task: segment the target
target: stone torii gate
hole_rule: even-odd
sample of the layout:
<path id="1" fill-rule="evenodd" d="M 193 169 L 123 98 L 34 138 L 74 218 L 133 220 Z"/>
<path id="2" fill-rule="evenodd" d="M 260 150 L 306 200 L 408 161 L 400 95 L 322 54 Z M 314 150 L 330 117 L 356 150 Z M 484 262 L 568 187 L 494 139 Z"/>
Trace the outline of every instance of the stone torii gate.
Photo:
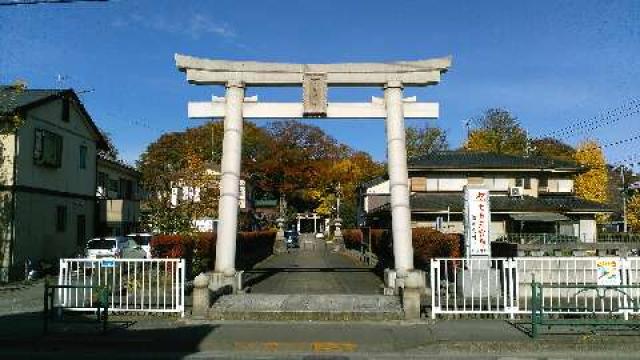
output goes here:
<path id="1" fill-rule="evenodd" d="M 415 98 L 403 99 L 403 87 L 413 87 L 439 84 L 442 73 L 446 72 L 452 63 L 450 57 L 407 62 L 381 63 L 303 64 L 294 64 L 216 60 L 198 58 L 175 54 L 176 67 L 185 74 L 188 82 L 195 85 L 221 85 L 226 87 L 226 96 L 207 102 L 190 102 L 188 108 L 189 118 L 224 118 L 224 129 L 221 190 L 219 205 L 219 222 L 214 273 L 210 277 L 210 288 L 215 289 L 228 284 L 240 289 L 241 285 L 235 266 L 236 239 L 243 122 L 243 118 L 265 119 L 318 118 L 356 119 L 385 118 L 391 199 L 393 246 L 395 269 L 386 271 L 385 282 L 389 292 L 396 293 L 399 288 L 414 289 L 424 287 L 424 273 L 414 270 L 413 257 L 404 118 L 438 118 L 439 105 L 435 103 L 418 103 Z M 246 86 L 290 86 L 303 88 L 303 103 L 259 103 L 257 97 L 245 98 Z M 384 99 L 374 97 L 370 103 L 327 103 L 328 86 L 346 86 L 379 87 L 384 88 Z"/>

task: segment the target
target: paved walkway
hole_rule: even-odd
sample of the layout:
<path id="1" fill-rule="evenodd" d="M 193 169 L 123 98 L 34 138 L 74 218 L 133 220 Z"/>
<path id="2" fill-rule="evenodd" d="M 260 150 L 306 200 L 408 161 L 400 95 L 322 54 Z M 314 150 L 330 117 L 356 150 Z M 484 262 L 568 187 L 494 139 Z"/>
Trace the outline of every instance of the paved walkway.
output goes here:
<path id="1" fill-rule="evenodd" d="M 296 249 L 288 253 L 273 256 L 259 265 L 253 270 L 247 272 L 247 279 L 252 293 L 275 294 L 380 294 L 382 290 L 382 281 L 372 270 L 346 255 L 324 251 L 304 251 Z"/>

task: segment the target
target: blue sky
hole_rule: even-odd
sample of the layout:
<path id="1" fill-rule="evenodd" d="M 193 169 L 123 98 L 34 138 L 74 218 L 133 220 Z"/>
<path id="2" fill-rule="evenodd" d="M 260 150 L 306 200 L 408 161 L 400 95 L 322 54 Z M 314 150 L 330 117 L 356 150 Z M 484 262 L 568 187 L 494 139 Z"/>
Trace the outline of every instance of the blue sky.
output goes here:
<path id="1" fill-rule="evenodd" d="M 447 130 L 452 147 L 459 146 L 465 135 L 463 121 L 478 116 L 486 108 L 499 106 L 511 110 L 532 135 L 540 135 L 596 116 L 640 98 L 640 1 L 283 1 L 223 1 L 113 0 L 107 3 L 81 3 L 62 5 L 0 6 L 0 84 L 24 78 L 32 88 L 71 87 L 84 92 L 81 97 L 97 124 L 111 134 L 125 160 L 134 162 L 142 151 L 164 131 L 176 131 L 199 123 L 186 117 L 186 103 L 191 100 L 206 100 L 213 94 L 222 95 L 221 88 L 189 86 L 175 67 L 173 53 L 215 58 L 294 62 L 394 61 L 453 55 L 453 66 L 439 86 L 406 90 L 407 96 L 417 95 L 419 100 L 441 102 L 441 118 L 436 121 L 408 120 L 409 126 L 437 125 Z M 342 142 L 372 154 L 378 161 L 385 158 L 384 125 L 382 121 L 324 121 L 312 121 Z M 640 114 L 632 114 L 594 131 L 572 133 L 565 140 L 573 144 L 588 136 L 609 143 L 640 134 Z M 288 89 L 249 89 L 249 95 L 259 94 L 261 101 L 298 101 L 301 91 Z M 330 99 L 337 101 L 367 101 L 371 95 L 382 95 L 377 89 L 332 89 Z M 634 141 L 605 148 L 611 162 L 633 155 L 640 142 Z"/>

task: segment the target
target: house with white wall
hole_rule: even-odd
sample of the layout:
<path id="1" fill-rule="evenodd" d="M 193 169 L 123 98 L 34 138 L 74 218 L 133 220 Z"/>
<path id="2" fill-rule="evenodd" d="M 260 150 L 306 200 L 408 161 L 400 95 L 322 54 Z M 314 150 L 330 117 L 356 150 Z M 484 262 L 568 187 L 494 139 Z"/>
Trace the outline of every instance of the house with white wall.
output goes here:
<path id="1" fill-rule="evenodd" d="M 0 135 L 0 222 L 0 281 L 23 275 L 24 263 L 28 259 L 35 263 L 42 260 L 54 262 L 61 257 L 73 256 L 93 234 L 96 215 L 96 150 L 107 149 L 108 144 L 73 90 L 41 90 L 2 86 L 0 90 L 0 110 L 3 122 L 0 127 L 4 129 Z M 16 115 L 22 120 L 17 126 L 8 120 Z"/>
<path id="2" fill-rule="evenodd" d="M 98 219 L 96 235 L 103 236 L 120 236 L 138 231 L 140 224 L 140 201 L 141 197 L 139 184 L 141 179 L 141 173 L 131 166 L 119 161 L 98 155 L 97 164 L 97 187 L 96 191 Z"/>
<path id="3" fill-rule="evenodd" d="M 596 215 L 610 212 L 606 205 L 578 198 L 574 191 L 574 177 L 587 170 L 573 162 L 530 156 L 517 156 L 498 154 L 455 151 L 443 151 L 412 159 L 408 165 L 412 222 L 412 227 L 432 227 L 443 231 L 463 234 L 464 186 L 469 185 L 480 186 L 490 190 L 491 226 L 491 238 L 520 242 L 555 240 L 591 242 L 596 240 Z M 386 178 L 378 178 L 360 186 L 362 220 L 370 226 L 387 227 L 390 221 L 389 184 Z"/>

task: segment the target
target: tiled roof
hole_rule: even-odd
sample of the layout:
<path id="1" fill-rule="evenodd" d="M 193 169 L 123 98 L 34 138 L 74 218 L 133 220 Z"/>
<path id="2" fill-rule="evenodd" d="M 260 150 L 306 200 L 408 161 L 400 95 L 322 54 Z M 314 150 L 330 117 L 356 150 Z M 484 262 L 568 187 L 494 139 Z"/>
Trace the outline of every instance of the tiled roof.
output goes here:
<path id="1" fill-rule="evenodd" d="M 518 156 L 502 154 L 482 152 L 448 151 L 441 151 L 418 157 L 409 160 L 408 168 L 412 169 L 559 169 L 580 171 L 581 168 L 576 162 L 560 160 L 536 156 Z"/>
<path id="2" fill-rule="evenodd" d="M 491 196 L 490 201 L 491 211 L 496 212 L 604 212 L 612 211 L 605 205 L 573 196 L 553 196 L 533 197 L 529 196 L 517 197 L 501 196 Z M 446 211 L 448 207 L 453 212 L 462 212 L 464 205 L 463 193 L 419 193 L 411 196 L 410 200 L 412 212 L 429 212 Z M 389 211 L 389 205 L 388 203 L 372 211 L 379 212 Z"/>
<path id="3" fill-rule="evenodd" d="M 108 150 L 109 146 L 107 141 L 102 133 L 97 126 L 76 94 L 73 89 L 27 89 L 19 90 L 14 86 L 0 85 L 0 114 L 14 113 L 18 110 L 22 110 L 40 103 L 49 101 L 58 97 L 67 96 L 75 100 L 75 102 L 88 121 L 89 126 L 95 131 L 97 138 L 97 144 L 100 149 Z"/>
<path id="4" fill-rule="evenodd" d="M 26 89 L 18 92 L 14 86 L 0 86 L 0 111 L 4 113 L 11 113 L 21 108 L 53 96 L 59 96 L 66 91 L 65 90 L 51 89 Z"/>

